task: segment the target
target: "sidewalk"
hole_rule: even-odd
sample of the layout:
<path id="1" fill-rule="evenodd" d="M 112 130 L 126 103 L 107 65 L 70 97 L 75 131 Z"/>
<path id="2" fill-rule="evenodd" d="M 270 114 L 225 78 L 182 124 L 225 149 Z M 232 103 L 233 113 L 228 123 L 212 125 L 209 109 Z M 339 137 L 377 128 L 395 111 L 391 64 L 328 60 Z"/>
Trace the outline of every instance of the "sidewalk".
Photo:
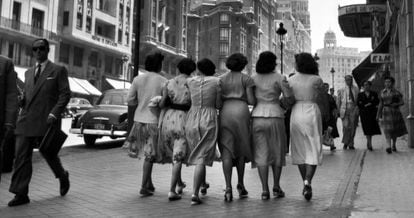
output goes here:
<path id="1" fill-rule="evenodd" d="M 384 136 L 374 136 L 374 152 L 367 152 L 364 162 L 363 170 L 358 187 L 357 194 L 354 203 L 354 207 L 350 217 L 414 217 L 414 150 L 407 147 L 407 142 L 399 139 L 397 142 L 397 148 L 398 152 L 390 154 L 385 153 L 385 148 L 386 144 Z"/>
<path id="2" fill-rule="evenodd" d="M 105 147 L 87 148 L 83 146 L 76 146 L 63 149 L 61 155 L 63 164 L 70 171 L 71 189 L 67 196 L 61 198 L 58 193 L 59 184 L 44 161 L 35 153 L 34 171 L 30 188 L 31 203 L 20 207 L 10 208 L 5 205 L 14 196 L 8 190 L 11 174 L 5 174 L 0 185 L 0 211 L 1 217 L 126 217 L 216 217 L 233 217 L 237 216 L 248 217 L 259 215 L 266 217 L 272 216 L 285 217 L 329 217 L 349 214 L 349 210 L 339 210 L 332 206 L 342 182 L 350 176 L 345 175 L 348 170 L 356 155 L 361 152 L 345 151 L 332 152 L 324 150 L 324 163 L 318 170 L 313 182 L 314 196 L 311 202 L 306 202 L 301 194 L 302 188 L 302 183 L 296 166 L 292 166 L 288 156 L 287 165 L 282 173 L 281 186 L 286 193 L 286 197 L 282 199 L 273 199 L 266 201 L 260 200 L 261 186 L 256 169 L 251 169 L 249 164 L 246 168 L 245 184 L 249 192 L 249 198 L 242 200 L 238 199 L 237 191 L 233 190 L 235 198 L 232 203 L 224 203 L 223 198 L 224 180 L 220 163 L 214 163 L 213 167 L 207 169 L 207 180 L 211 186 L 206 197 L 203 197 L 204 204 L 197 206 L 190 206 L 193 171 L 193 167 L 183 167 L 182 175 L 187 184 L 182 200 L 174 202 L 169 202 L 167 196 L 171 172 L 171 165 L 155 165 L 153 171 L 153 179 L 156 190 L 154 197 L 141 198 L 138 194 L 142 172 L 142 162 L 128 157 L 125 152 L 118 147 Z M 236 177 L 234 169 L 233 182 L 233 187 L 236 187 Z"/>

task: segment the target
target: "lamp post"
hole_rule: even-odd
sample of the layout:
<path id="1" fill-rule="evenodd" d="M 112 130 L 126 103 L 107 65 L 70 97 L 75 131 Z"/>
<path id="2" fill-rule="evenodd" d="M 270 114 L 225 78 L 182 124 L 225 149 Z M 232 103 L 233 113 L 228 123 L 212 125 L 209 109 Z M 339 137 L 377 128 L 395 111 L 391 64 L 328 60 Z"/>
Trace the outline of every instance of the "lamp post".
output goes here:
<path id="1" fill-rule="evenodd" d="M 334 90 L 334 75 L 335 71 L 333 67 L 332 67 L 330 71 L 332 76 L 332 87 Z"/>
<path id="2" fill-rule="evenodd" d="M 123 74 L 124 80 L 124 87 L 125 89 L 125 84 L 127 77 L 126 79 L 127 75 L 127 69 L 125 69 L 125 66 L 129 59 L 127 55 L 123 55 L 122 57 L 122 61 L 123 65 L 122 66 L 123 72 L 124 76 Z"/>
<path id="3" fill-rule="evenodd" d="M 283 44 L 284 36 L 287 32 L 287 30 L 282 26 L 284 26 L 283 23 L 279 23 L 279 27 L 276 31 L 276 32 L 279 36 L 281 45 L 280 47 L 281 51 L 281 74 L 283 74 Z"/>

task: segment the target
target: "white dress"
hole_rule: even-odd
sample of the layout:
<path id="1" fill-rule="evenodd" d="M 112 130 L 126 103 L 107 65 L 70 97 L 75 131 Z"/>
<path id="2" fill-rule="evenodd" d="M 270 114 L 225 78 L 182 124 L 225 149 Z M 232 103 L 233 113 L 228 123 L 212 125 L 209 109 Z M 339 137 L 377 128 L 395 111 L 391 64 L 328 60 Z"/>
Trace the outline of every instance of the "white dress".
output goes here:
<path id="1" fill-rule="evenodd" d="M 293 107 L 290 122 L 290 138 L 292 163 L 297 165 L 301 164 L 318 165 L 322 164 L 322 122 L 321 113 L 316 101 L 317 96 L 323 89 L 323 81 L 319 76 L 299 73 L 297 73 L 288 79 L 289 84 L 293 91 L 296 101 L 295 105 Z"/>

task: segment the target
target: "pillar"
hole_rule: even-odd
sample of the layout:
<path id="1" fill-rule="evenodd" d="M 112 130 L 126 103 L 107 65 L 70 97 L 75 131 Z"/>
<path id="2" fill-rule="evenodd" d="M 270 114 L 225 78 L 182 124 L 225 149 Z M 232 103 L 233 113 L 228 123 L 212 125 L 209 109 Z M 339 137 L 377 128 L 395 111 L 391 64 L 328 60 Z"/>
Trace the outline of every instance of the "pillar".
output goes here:
<path id="1" fill-rule="evenodd" d="M 405 6 L 406 29 L 406 38 L 405 36 L 406 44 L 406 55 L 408 78 L 408 101 L 409 113 L 407 118 L 408 122 L 408 145 L 410 148 L 414 148 L 414 64 L 411 62 L 414 61 L 414 24 L 413 7 L 414 5 L 412 0 L 405 0 Z"/>

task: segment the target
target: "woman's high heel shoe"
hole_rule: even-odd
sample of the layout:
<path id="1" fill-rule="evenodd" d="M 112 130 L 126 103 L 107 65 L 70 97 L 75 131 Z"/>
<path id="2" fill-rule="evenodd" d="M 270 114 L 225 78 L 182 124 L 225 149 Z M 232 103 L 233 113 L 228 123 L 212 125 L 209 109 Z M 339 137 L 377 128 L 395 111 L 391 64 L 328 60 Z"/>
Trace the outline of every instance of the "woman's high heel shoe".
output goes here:
<path id="1" fill-rule="evenodd" d="M 270 196 L 270 193 L 266 191 L 264 192 L 262 192 L 261 197 L 262 200 L 269 200 Z"/>
<path id="2" fill-rule="evenodd" d="M 239 197 L 242 198 L 247 198 L 248 196 L 248 192 L 245 188 L 244 185 L 240 184 L 238 184 L 237 187 L 237 189 L 239 193 Z"/>
<path id="3" fill-rule="evenodd" d="M 225 190 L 224 201 L 229 202 L 231 202 L 233 200 L 232 189 L 233 188 L 228 188 Z"/>
<path id="4" fill-rule="evenodd" d="M 278 198 L 282 198 L 285 197 L 285 193 L 283 191 L 280 187 L 278 188 L 274 187 L 276 188 L 273 188 L 273 193 L 274 197 Z"/>
<path id="5" fill-rule="evenodd" d="M 177 194 L 182 194 L 183 193 L 183 189 L 187 186 L 186 185 L 184 182 L 180 185 L 178 185 L 177 190 Z"/>
<path id="6" fill-rule="evenodd" d="M 200 191 L 202 195 L 206 195 L 207 194 L 207 190 L 210 186 L 209 183 L 205 183 L 204 186 L 203 184 L 200 190 Z"/>
<path id="7" fill-rule="evenodd" d="M 200 196 L 194 195 L 192 195 L 191 201 L 191 205 L 198 205 L 202 203 L 202 202 L 199 197 Z"/>

